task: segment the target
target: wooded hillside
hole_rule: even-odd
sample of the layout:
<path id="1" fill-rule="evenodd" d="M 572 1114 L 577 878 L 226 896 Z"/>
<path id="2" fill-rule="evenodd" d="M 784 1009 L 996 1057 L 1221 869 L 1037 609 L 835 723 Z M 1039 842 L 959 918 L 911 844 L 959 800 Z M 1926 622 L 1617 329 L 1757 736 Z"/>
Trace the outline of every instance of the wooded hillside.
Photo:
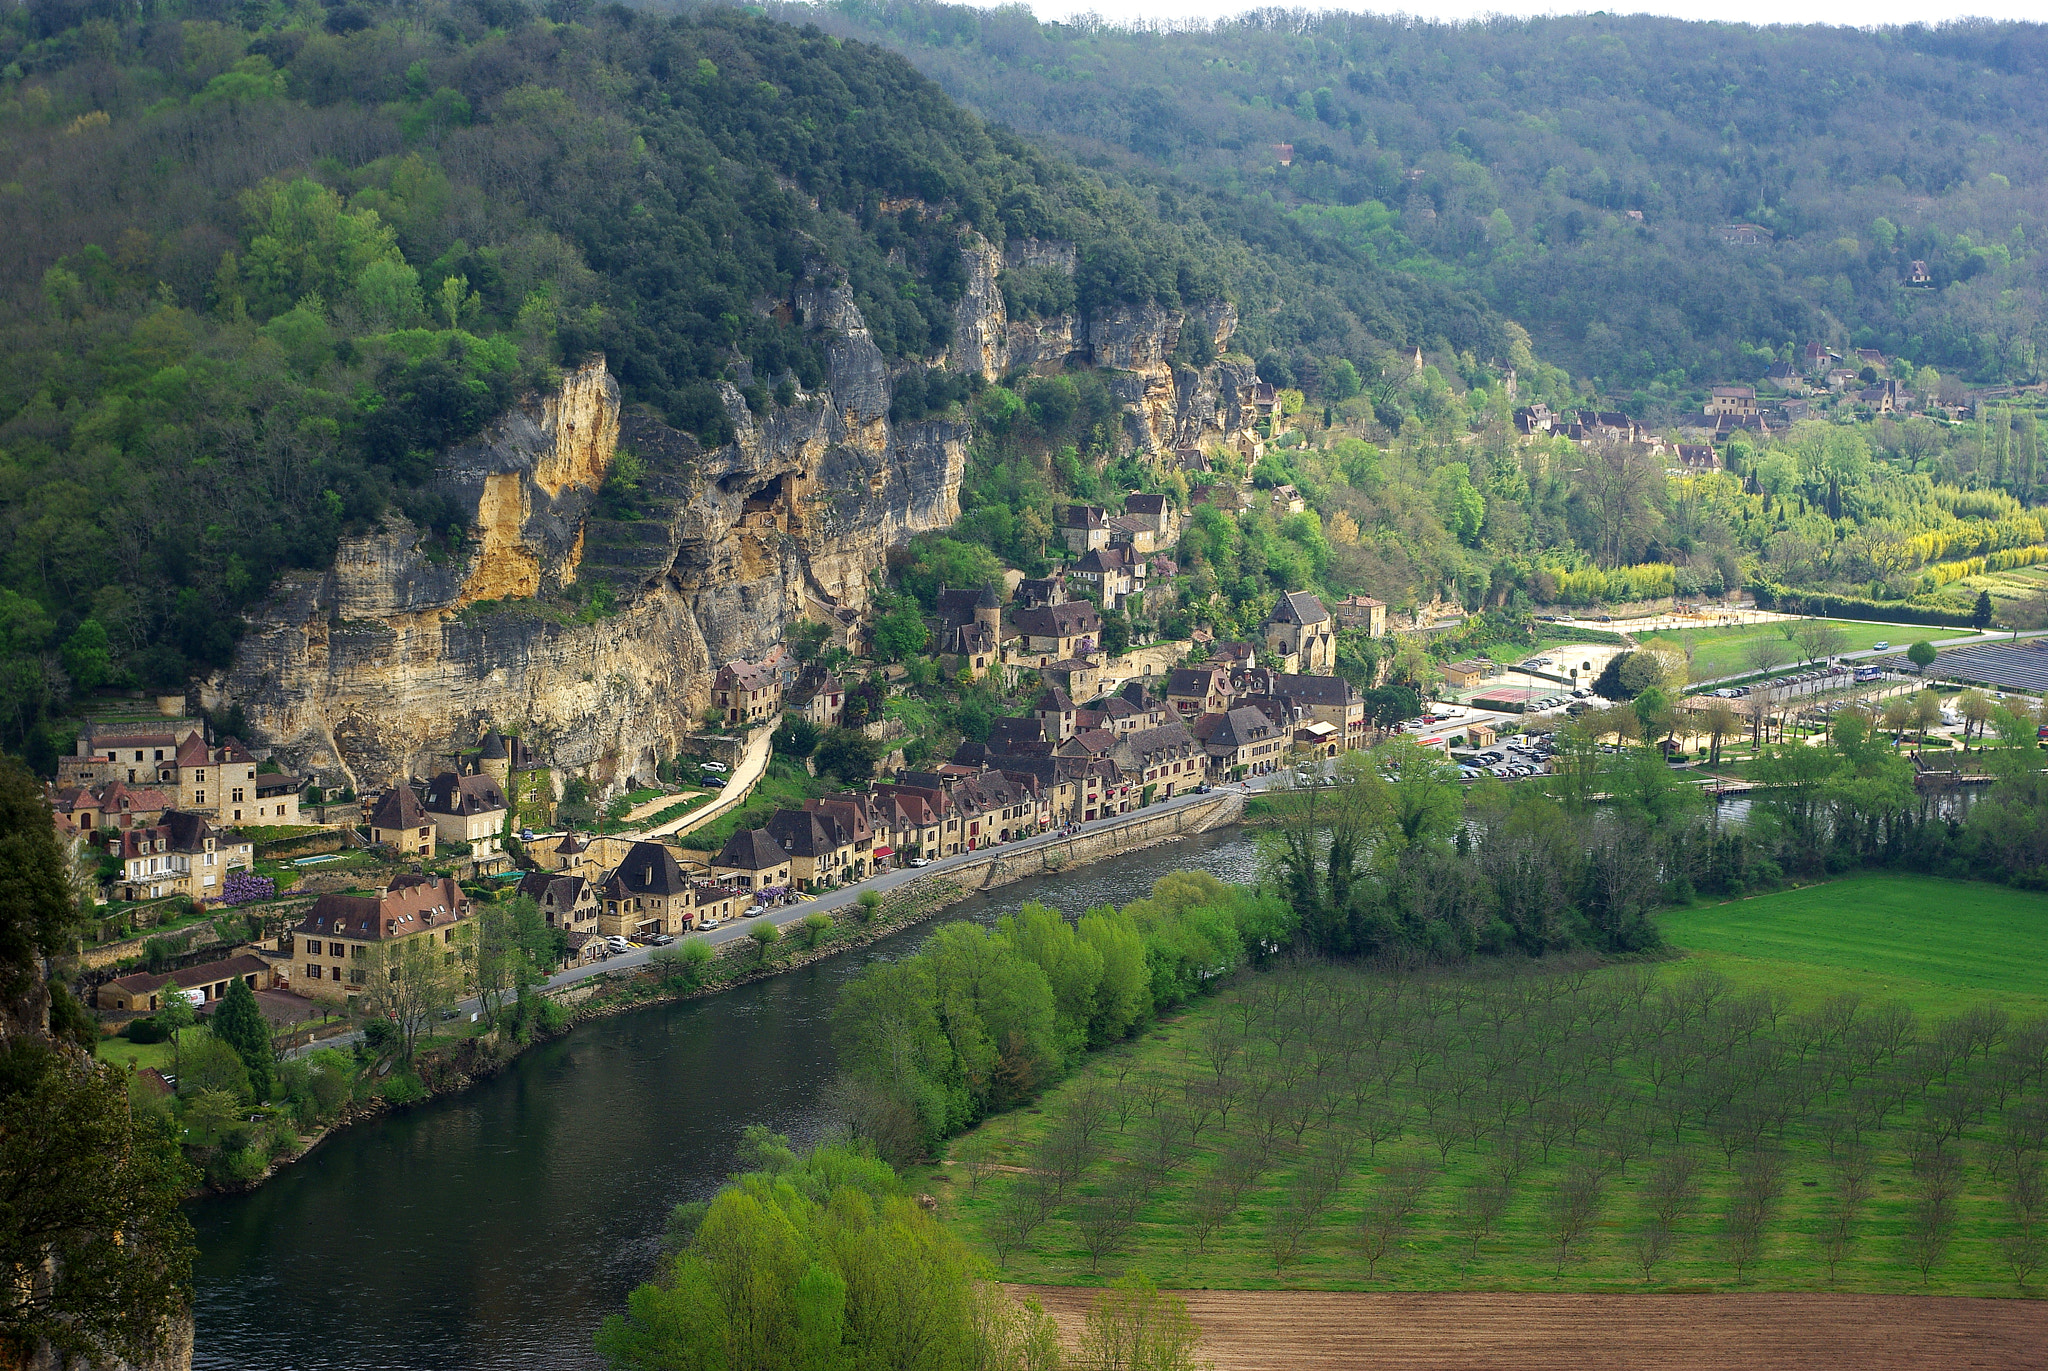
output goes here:
<path id="1" fill-rule="evenodd" d="M 1438 24 L 1393 17 L 1264 8 L 1205 28 L 1165 31 L 1039 23 L 1021 7 L 985 10 L 914 0 L 836 0 L 776 10 L 897 47 L 965 103 L 1024 132 L 1053 136 L 1083 159 L 1164 183 L 1240 195 L 1384 263 L 1471 288 L 1531 330 L 1542 354 L 1645 409 L 1689 402 L 1702 384 L 1758 376 L 1785 346 L 1813 338 L 1882 351 L 1983 381 L 2033 379 L 2048 345 L 2040 243 L 2048 182 L 2040 131 L 2048 120 L 2048 28 L 1978 22 L 1874 31 L 1824 27 L 1769 29 L 1609 14 Z"/>

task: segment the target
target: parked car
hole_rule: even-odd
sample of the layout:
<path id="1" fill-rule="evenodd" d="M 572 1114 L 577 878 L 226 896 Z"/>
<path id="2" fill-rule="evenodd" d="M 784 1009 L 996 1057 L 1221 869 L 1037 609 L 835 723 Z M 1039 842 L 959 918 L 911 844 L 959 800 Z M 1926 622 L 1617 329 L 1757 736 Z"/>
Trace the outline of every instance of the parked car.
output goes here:
<path id="1" fill-rule="evenodd" d="M 908 859 L 907 865 L 912 868 L 921 868 L 931 864 L 931 860 L 920 856 Z"/>
<path id="2" fill-rule="evenodd" d="M 631 950 L 631 944 L 625 937 L 618 935 L 607 935 L 605 939 L 606 944 L 615 952 L 626 952 Z"/>
<path id="3" fill-rule="evenodd" d="M 1199 794 L 1206 794 L 1211 793 L 1212 787 L 1206 783 L 1201 783 L 1194 788 L 1194 793 Z"/>
<path id="4" fill-rule="evenodd" d="M 648 940 L 654 947 L 667 947 L 676 941 L 673 936 L 664 933 L 654 935 Z"/>

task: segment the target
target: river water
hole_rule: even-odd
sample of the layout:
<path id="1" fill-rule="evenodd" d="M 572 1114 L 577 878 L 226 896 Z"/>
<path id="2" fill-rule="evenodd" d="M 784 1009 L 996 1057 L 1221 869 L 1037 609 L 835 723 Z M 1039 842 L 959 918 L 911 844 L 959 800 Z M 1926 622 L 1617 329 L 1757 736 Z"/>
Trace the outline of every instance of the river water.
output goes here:
<path id="1" fill-rule="evenodd" d="M 1034 898 L 1076 915 L 1095 905 L 1128 903 L 1169 871 L 1197 868 L 1234 882 L 1253 879 L 1257 858 L 1249 836 L 1234 828 L 1008 886 L 950 908 L 939 918 L 860 950 L 705 999 L 655 1007 L 596 1022 L 522 1056 L 498 1077 L 469 1091 L 342 1132 L 252 1194 L 203 1199 L 190 1206 L 199 1244 L 195 1367 L 284 1371 L 599 1367 L 591 1333 L 650 1272 L 664 1218 L 673 1204 L 710 1195 L 730 1168 L 740 1129 L 755 1122 L 806 1141 L 824 1126 L 817 1103 L 834 1070 L 828 1015 L 839 987 L 869 961 L 911 953 L 940 921 L 993 920 Z"/>

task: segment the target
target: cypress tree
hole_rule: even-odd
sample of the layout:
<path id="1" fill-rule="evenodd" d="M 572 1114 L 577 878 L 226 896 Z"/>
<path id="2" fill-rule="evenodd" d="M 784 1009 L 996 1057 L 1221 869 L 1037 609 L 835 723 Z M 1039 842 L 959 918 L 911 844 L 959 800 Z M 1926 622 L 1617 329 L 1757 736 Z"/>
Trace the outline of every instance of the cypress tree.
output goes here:
<path id="1" fill-rule="evenodd" d="M 231 980 L 219 1006 L 212 1017 L 211 1028 L 215 1037 L 232 1046 L 247 1068 L 254 1097 L 259 1101 L 268 1098 L 271 1086 L 273 1052 L 269 1028 L 246 981 L 237 977 Z"/>

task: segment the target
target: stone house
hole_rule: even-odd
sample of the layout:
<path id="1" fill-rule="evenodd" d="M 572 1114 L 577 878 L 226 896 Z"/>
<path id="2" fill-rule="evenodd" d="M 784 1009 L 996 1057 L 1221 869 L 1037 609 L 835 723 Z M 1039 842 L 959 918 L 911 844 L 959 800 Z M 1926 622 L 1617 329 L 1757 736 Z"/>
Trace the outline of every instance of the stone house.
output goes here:
<path id="1" fill-rule="evenodd" d="M 165 813 L 175 808 L 175 797 L 155 788 L 130 786 L 121 780 L 110 780 L 89 788 L 65 787 L 52 789 L 47 793 L 59 835 L 72 838 L 102 830 L 156 825 Z"/>
<path id="2" fill-rule="evenodd" d="M 1474 658 L 1448 664 L 1441 668 L 1445 683 L 1453 688 L 1464 689 L 1476 686 L 1499 671 L 1499 667 L 1488 659 Z"/>
<path id="3" fill-rule="evenodd" d="M 1269 675 L 1266 689 L 1272 695 L 1287 702 L 1295 713 L 1295 722 L 1308 721 L 1329 726 L 1342 750 L 1356 750 L 1366 746 L 1370 728 L 1362 695 L 1349 681 L 1334 675 L 1290 674 L 1275 672 Z"/>
<path id="4" fill-rule="evenodd" d="M 843 718 L 847 692 L 845 682 L 836 676 L 827 675 L 813 683 L 808 683 L 800 687 L 801 699 L 794 704 L 793 711 L 814 725 L 821 728 L 838 727 Z"/>
<path id="5" fill-rule="evenodd" d="M 961 850 L 961 830 L 959 816 L 953 809 L 943 785 L 907 782 L 900 777 L 896 783 L 877 782 L 870 787 L 870 794 L 895 806 L 890 812 L 893 821 L 900 825 L 891 831 L 891 846 L 897 853 L 932 858 L 952 855 Z"/>
<path id="6" fill-rule="evenodd" d="M 400 858 L 415 856 L 430 858 L 436 853 L 436 824 L 409 786 L 402 783 L 393 786 L 380 797 L 370 814 L 369 822 L 373 843 L 388 844 Z"/>
<path id="7" fill-rule="evenodd" d="M 621 861 L 599 885 L 598 931 L 606 935 L 633 936 L 681 933 L 691 927 L 695 916 L 691 881 L 683 871 L 673 851 L 663 843 L 636 841 Z"/>
<path id="8" fill-rule="evenodd" d="M 784 852 L 776 838 L 767 829 L 736 830 L 710 863 L 714 879 L 748 892 L 787 887 L 790 883 L 793 866 L 790 856 Z"/>
<path id="9" fill-rule="evenodd" d="M 122 869 L 114 884 L 115 899 L 134 901 L 180 895 L 195 900 L 219 899 L 229 870 L 253 867 L 253 844 L 234 831 L 217 828 L 204 816 L 175 810 L 166 812 L 157 825 L 129 827 L 112 836 L 107 850 L 121 861 Z"/>
<path id="10" fill-rule="evenodd" d="M 780 716 L 782 690 L 779 674 L 770 669 L 735 659 L 721 668 L 714 678 L 711 693 L 711 705 L 719 711 L 727 727 L 750 727 L 761 722 L 775 720 Z"/>
<path id="11" fill-rule="evenodd" d="M 304 784 L 302 777 L 290 774 L 259 772 L 251 779 L 250 790 L 253 806 L 247 821 L 262 825 L 296 825 L 300 823 L 299 803 Z"/>
<path id="12" fill-rule="evenodd" d="M 439 951 L 451 965 L 458 964 L 468 941 L 472 904 L 452 877 L 400 876 L 384 891 L 375 895 L 325 894 L 317 899 L 280 949 L 289 967 L 288 978 L 297 992 L 322 999 L 347 1001 L 367 992 L 372 973 L 391 956 Z"/>
<path id="13" fill-rule="evenodd" d="M 57 782 L 60 787 L 89 787 L 113 780 L 122 780 L 132 786 L 159 784 L 165 767 L 176 768 L 178 749 L 190 738 L 198 737 L 201 749 L 205 747 L 203 722 L 195 718 L 109 722 L 87 721 L 76 741 L 74 755 L 59 758 Z"/>
<path id="14" fill-rule="evenodd" d="M 1175 668 L 1168 673 L 1166 687 L 1166 700 L 1185 721 L 1208 713 L 1216 713 L 1228 708 L 1231 695 L 1228 668 L 1221 664 L 1206 664 L 1194 667 Z"/>
<path id="15" fill-rule="evenodd" d="M 1104 609 L 1113 612 L 1135 596 L 1141 609 L 1147 566 L 1142 557 L 1133 557 L 1122 548 L 1112 547 L 1088 551 L 1068 572 L 1069 576 L 1081 582 L 1097 594 Z"/>
<path id="16" fill-rule="evenodd" d="M 978 590 L 942 588 L 938 596 L 933 621 L 935 645 L 939 654 L 959 658 L 956 669 L 966 669 L 974 679 L 980 679 L 997 661 L 1002 636 L 1001 607 L 993 586 L 984 586 Z"/>
<path id="17" fill-rule="evenodd" d="M 424 808 L 434 825 L 441 843 L 467 842 L 475 858 L 482 859 L 496 855 L 500 851 L 509 808 L 503 787 L 490 775 L 461 775 L 444 771 L 429 783 Z"/>
<path id="18" fill-rule="evenodd" d="M 1338 601 L 1330 608 L 1340 629 L 1367 631 L 1371 638 L 1381 638 L 1386 632 L 1387 603 L 1363 594 L 1355 594 Z"/>
<path id="19" fill-rule="evenodd" d="M 1203 743 L 1211 775 L 1221 779 L 1235 779 L 1243 776 L 1270 773 L 1284 761 L 1293 731 L 1275 724 L 1257 708 L 1243 707 L 1204 715 L 1195 721 L 1192 732 Z"/>
<path id="20" fill-rule="evenodd" d="M 1109 546 L 1111 535 L 1107 513 L 1102 507 L 1078 504 L 1060 506 L 1056 516 L 1056 522 L 1069 552 L 1077 555 Z"/>
<path id="21" fill-rule="evenodd" d="M 1092 661 L 1079 657 L 1045 664 L 1038 668 L 1041 679 L 1047 686 L 1063 690 L 1071 697 L 1088 698 L 1097 692 L 1102 670 Z"/>
<path id="22" fill-rule="evenodd" d="M 1715 386 L 1711 390 L 1703 412 L 1708 415 L 1748 415 L 1757 413 L 1757 400 L 1754 388 L 1747 386 Z"/>
<path id="23" fill-rule="evenodd" d="M 1276 669 L 1287 673 L 1326 674 L 1335 669 L 1335 626 L 1329 612 L 1314 594 L 1306 592 L 1289 592 L 1281 595 L 1261 628 L 1263 639 Z"/>
<path id="24" fill-rule="evenodd" d="M 1013 640 L 1013 655 L 1019 665 L 1039 667 L 1058 661 L 1088 656 L 1095 651 L 1101 632 L 1100 616 L 1092 604 L 1072 600 L 1040 607 L 1027 608 L 1012 615 L 1019 636 Z"/>
<path id="25" fill-rule="evenodd" d="M 803 891 L 862 879 L 866 858 L 857 851 L 853 835 L 843 828 L 833 815 L 801 810 L 778 809 L 764 826 L 790 862 L 790 884 Z"/>
<path id="26" fill-rule="evenodd" d="M 175 991 L 199 992 L 207 1004 L 223 998 L 231 981 L 241 979 L 253 990 L 270 990 L 277 980 L 270 964 L 258 956 L 244 952 L 233 957 L 167 973 L 136 973 L 110 981 L 97 988 L 96 1005 L 102 1011 L 148 1013 L 161 1009 Z"/>
<path id="27" fill-rule="evenodd" d="M 593 933 L 598 931 L 600 906 L 594 885 L 582 875 L 544 872 L 531 872 L 523 875 L 517 886 L 518 893 L 534 900 L 547 924 L 571 933 Z"/>
<path id="28" fill-rule="evenodd" d="M 1124 772 L 1134 777 L 1141 785 L 1155 787 L 1155 798 L 1169 798 L 1202 782 L 1207 774 L 1207 759 L 1203 746 L 1182 722 L 1174 721 L 1160 726 L 1138 730 L 1124 736 L 1110 754 Z"/>
<path id="29" fill-rule="evenodd" d="M 1142 520 L 1152 533 L 1155 548 L 1170 548 L 1178 540 L 1179 520 L 1169 495 L 1158 492 L 1131 492 L 1125 498 L 1125 518 Z"/>

